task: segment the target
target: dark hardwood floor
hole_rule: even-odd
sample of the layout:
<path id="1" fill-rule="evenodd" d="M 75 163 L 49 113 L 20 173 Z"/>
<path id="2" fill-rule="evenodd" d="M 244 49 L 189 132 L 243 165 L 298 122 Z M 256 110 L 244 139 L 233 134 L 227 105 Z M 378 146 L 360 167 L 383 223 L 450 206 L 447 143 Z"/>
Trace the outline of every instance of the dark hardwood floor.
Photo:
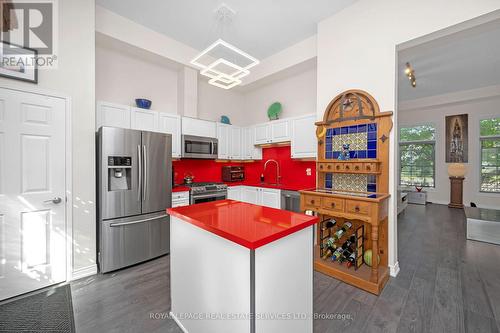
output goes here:
<path id="1" fill-rule="evenodd" d="M 396 278 L 391 278 L 381 295 L 378 297 L 316 272 L 314 278 L 314 304 L 316 313 L 337 313 L 337 320 L 315 320 L 314 333 L 333 332 L 483 332 L 499 332 L 500 316 L 500 246 L 465 240 L 465 218 L 462 210 L 450 209 L 446 206 L 432 204 L 425 206 L 409 205 L 408 210 L 399 217 L 398 228 L 398 241 L 400 272 Z M 169 257 L 167 256 L 116 273 L 87 278 L 72 283 L 73 301 L 77 332 L 181 332 L 172 320 L 160 318 L 169 311 Z M 152 313 L 156 315 L 158 319 L 151 318 Z"/>

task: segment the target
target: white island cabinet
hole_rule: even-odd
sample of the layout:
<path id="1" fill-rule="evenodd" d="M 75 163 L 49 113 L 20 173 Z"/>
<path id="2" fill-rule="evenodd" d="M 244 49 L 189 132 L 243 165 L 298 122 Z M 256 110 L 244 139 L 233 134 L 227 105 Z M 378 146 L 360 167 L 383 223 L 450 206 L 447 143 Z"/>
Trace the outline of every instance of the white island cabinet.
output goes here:
<path id="1" fill-rule="evenodd" d="M 268 333 L 272 332 L 313 333 L 313 226 L 319 218 L 231 200 L 224 200 L 168 209 L 171 219 L 170 229 L 171 233 L 170 273 L 171 289 L 171 315 L 182 330 L 187 333 Z"/>

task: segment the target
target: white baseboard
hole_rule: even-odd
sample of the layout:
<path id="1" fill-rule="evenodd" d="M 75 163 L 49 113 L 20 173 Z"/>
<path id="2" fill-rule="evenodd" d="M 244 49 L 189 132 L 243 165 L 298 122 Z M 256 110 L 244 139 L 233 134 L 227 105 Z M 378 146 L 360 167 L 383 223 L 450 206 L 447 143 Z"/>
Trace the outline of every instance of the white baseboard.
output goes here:
<path id="1" fill-rule="evenodd" d="M 80 279 L 86 277 L 94 275 L 98 274 L 97 273 L 97 265 L 95 264 L 89 266 L 73 270 L 72 272 L 71 281 Z"/>
<path id="2" fill-rule="evenodd" d="M 181 330 L 185 333 L 189 333 L 186 329 L 181 323 L 175 315 L 171 312 L 170 311 L 170 316 L 176 323 Z"/>
<path id="3" fill-rule="evenodd" d="M 390 271 L 390 276 L 395 277 L 397 276 L 400 270 L 399 263 L 400 262 L 397 262 L 393 265 L 389 265 Z"/>

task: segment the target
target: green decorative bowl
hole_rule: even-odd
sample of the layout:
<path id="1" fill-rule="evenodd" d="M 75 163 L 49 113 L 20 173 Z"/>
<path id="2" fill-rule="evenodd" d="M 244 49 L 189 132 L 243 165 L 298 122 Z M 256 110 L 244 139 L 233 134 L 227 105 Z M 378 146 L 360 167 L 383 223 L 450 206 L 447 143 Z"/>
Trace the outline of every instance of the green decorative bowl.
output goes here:
<path id="1" fill-rule="evenodd" d="M 268 117 L 270 120 L 274 120 L 279 119 L 279 115 L 282 113 L 282 107 L 281 103 L 277 102 L 275 102 L 269 107 L 267 113 Z"/>

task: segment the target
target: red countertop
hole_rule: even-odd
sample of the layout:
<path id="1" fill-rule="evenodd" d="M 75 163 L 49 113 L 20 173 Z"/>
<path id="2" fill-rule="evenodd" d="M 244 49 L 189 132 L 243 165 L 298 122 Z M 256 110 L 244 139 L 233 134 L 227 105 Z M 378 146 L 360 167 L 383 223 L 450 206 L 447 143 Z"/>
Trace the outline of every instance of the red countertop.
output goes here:
<path id="1" fill-rule="evenodd" d="M 186 186 L 180 185 L 176 185 L 172 188 L 172 192 L 183 192 L 187 191 L 188 193 L 190 190 L 190 188 Z"/>
<path id="2" fill-rule="evenodd" d="M 232 200 L 224 200 L 166 209 L 167 213 L 226 239 L 234 242 L 250 249 L 256 249 L 314 224 L 318 221 L 317 217 L 310 216 L 272 208 L 255 205 Z"/>

